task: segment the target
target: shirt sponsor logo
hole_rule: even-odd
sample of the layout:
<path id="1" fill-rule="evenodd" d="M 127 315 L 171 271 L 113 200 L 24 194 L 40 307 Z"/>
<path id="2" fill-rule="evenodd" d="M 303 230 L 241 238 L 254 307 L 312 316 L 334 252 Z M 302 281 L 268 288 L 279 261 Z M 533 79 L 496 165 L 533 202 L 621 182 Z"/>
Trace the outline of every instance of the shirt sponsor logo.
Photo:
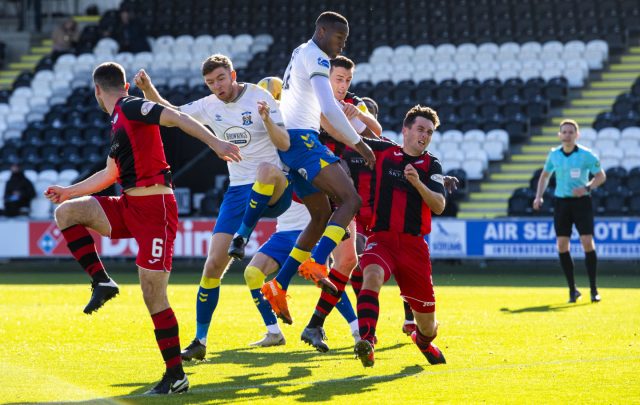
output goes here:
<path id="1" fill-rule="evenodd" d="M 330 68 L 330 64 L 328 60 L 321 57 L 318 57 L 317 62 L 317 64 L 326 68 Z"/>
<path id="2" fill-rule="evenodd" d="M 242 125 L 243 125 L 247 126 L 253 124 L 252 120 L 251 113 L 250 111 L 246 111 L 242 113 Z"/>
<path id="3" fill-rule="evenodd" d="M 235 126 L 227 129 L 224 134 L 224 139 L 238 146 L 239 147 L 243 147 L 249 144 L 251 140 L 251 135 L 249 131 L 244 128 Z"/>
<path id="4" fill-rule="evenodd" d="M 155 103 L 154 102 L 146 101 L 148 102 L 144 102 L 141 106 L 141 114 L 144 116 L 146 116 L 151 110 L 155 105 Z"/>
<path id="5" fill-rule="evenodd" d="M 306 170 L 307 169 L 301 168 L 297 170 L 298 172 L 305 180 L 308 179 L 308 174 Z"/>
<path id="6" fill-rule="evenodd" d="M 579 168 L 572 168 L 570 171 L 570 177 L 573 178 L 579 178 L 581 173 L 581 169 Z"/>
<path id="7" fill-rule="evenodd" d="M 403 153 L 401 152 L 393 152 L 394 156 L 403 156 Z"/>

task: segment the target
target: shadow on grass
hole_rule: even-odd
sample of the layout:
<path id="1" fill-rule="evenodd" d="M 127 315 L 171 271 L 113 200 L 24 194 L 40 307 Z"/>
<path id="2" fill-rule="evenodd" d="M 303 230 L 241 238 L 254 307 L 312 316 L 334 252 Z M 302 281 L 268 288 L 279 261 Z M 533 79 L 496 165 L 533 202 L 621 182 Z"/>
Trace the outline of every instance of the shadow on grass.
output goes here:
<path id="1" fill-rule="evenodd" d="M 589 305 L 593 305 L 587 302 L 581 303 L 574 303 L 552 304 L 538 306 L 526 307 L 518 309 L 512 309 L 504 307 L 499 310 L 502 312 L 512 314 L 517 314 L 531 312 L 555 312 L 564 311 L 569 309 Z"/>
<path id="2" fill-rule="evenodd" d="M 178 396 L 163 396 L 147 397 L 142 394 L 153 386 L 147 382 L 135 382 L 113 385 L 117 387 L 130 387 L 134 389 L 129 395 L 107 398 L 98 398 L 85 401 L 47 402 L 47 404 L 59 403 L 72 404 L 93 404 L 98 403 L 109 404 L 128 403 L 145 404 L 168 403 L 193 404 L 206 402 L 211 403 L 250 402 L 274 398 L 282 399 L 287 402 L 315 402 L 337 400 L 342 396 L 376 391 L 376 385 L 416 375 L 424 370 L 420 365 L 408 366 L 394 374 L 374 375 L 365 372 L 358 360 L 353 359 L 351 364 L 344 365 L 355 370 L 355 375 L 342 378 L 331 378 L 331 371 L 327 370 L 326 379 L 310 379 L 313 369 L 318 369 L 318 365 L 304 365 L 320 361 L 334 361 L 340 356 L 351 355 L 353 348 L 343 347 L 323 354 L 313 351 L 300 351 L 277 353 L 263 351 L 259 349 L 244 348 L 213 353 L 205 361 L 185 364 L 187 375 L 194 375 L 200 367 L 205 365 L 240 364 L 247 371 L 221 378 L 218 382 L 193 386 L 189 392 Z M 270 374 L 269 368 L 278 363 L 291 364 L 286 375 L 276 376 Z M 380 348 L 377 353 L 397 349 L 409 343 L 404 343 Z"/>

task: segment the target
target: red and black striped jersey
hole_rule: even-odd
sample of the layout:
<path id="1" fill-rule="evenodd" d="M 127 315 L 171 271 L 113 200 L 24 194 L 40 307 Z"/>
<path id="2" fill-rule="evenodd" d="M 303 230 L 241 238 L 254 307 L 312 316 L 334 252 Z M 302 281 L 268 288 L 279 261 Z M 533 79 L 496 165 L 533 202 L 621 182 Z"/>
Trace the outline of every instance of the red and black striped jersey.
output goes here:
<path id="1" fill-rule="evenodd" d="M 115 161 L 119 171 L 118 181 L 124 190 L 135 187 L 142 187 L 161 184 L 171 187 L 172 183 L 170 168 L 166 161 L 163 144 L 160 133 L 159 124 L 160 116 L 164 107 L 148 100 L 131 96 L 126 96 L 119 99 L 116 104 L 111 116 L 112 129 L 111 134 L 112 139 L 109 154 Z"/>
<path id="2" fill-rule="evenodd" d="M 322 128 L 320 128 L 319 138 L 320 142 L 328 147 L 336 156 L 341 157 L 345 149 L 346 145 L 338 141 L 330 135 Z M 355 105 L 359 109 L 364 112 L 368 112 L 366 105 L 361 98 L 350 92 L 347 92 L 343 101 L 346 103 Z"/>
<path id="3" fill-rule="evenodd" d="M 389 231 L 414 235 L 425 235 L 431 232 L 431 210 L 423 200 L 418 190 L 409 183 L 404 175 L 405 166 L 410 163 L 417 170 L 420 180 L 432 191 L 445 195 L 441 164 L 438 159 L 429 152 L 425 152 L 419 156 L 411 156 L 406 154 L 401 147 L 390 142 L 366 139 L 367 143 L 376 154 L 377 159 L 375 168 L 376 186 L 374 205 L 374 215 L 371 226 L 373 231 Z"/>

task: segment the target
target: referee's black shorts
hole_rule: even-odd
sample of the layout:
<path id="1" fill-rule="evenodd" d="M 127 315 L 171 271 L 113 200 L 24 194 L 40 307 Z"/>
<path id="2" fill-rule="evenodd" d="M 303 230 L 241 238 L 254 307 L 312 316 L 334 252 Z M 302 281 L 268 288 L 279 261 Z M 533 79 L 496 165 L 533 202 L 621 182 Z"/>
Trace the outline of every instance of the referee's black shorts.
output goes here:
<path id="1" fill-rule="evenodd" d="M 579 235 L 593 235 L 594 227 L 594 217 L 591 196 L 584 196 L 577 198 L 555 198 L 554 207 L 554 227 L 557 236 L 561 236 L 570 237 L 572 232 L 572 225 L 575 224 L 578 231 Z"/>

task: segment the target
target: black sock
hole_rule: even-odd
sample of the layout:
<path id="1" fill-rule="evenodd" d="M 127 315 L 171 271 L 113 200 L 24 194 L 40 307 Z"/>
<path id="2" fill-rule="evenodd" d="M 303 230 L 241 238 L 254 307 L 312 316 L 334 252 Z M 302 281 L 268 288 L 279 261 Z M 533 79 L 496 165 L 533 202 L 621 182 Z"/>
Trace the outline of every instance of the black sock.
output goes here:
<path id="1" fill-rule="evenodd" d="M 574 272 L 574 263 L 571 256 L 569 251 L 563 253 L 559 253 L 560 263 L 565 275 L 570 291 L 575 291 L 576 287 L 575 285 Z"/>
<path id="2" fill-rule="evenodd" d="M 592 292 L 597 291 L 596 280 L 597 258 L 596 251 L 594 250 L 589 252 L 585 252 L 585 262 L 588 274 L 590 284 L 590 288 Z"/>

